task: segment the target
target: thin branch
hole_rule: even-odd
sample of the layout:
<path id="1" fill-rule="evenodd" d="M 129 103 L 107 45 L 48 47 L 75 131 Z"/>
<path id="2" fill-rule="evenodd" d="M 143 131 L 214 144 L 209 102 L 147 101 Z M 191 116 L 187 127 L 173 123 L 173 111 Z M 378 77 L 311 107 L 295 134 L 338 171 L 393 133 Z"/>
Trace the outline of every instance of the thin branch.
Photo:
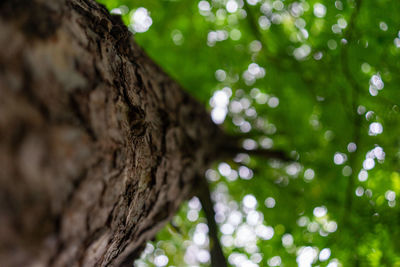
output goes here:
<path id="1" fill-rule="evenodd" d="M 275 150 L 259 149 L 249 150 L 242 148 L 238 148 L 235 150 L 236 154 L 243 153 L 250 155 L 258 156 L 263 158 L 270 159 L 275 159 L 287 162 L 291 161 L 295 161 L 293 159 L 288 156 L 286 152 L 279 150 Z"/>
<path id="2" fill-rule="evenodd" d="M 362 121 L 360 117 L 356 112 L 359 99 L 359 95 L 362 90 L 362 87 L 355 78 L 351 72 L 349 65 L 348 47 L 350 43 L 354 41 L 353 39 L 355 28 L 356 20 L 360 11 L 362 0 L 356 0 L 355 4 L 355 8 L 352 14 L 350 19 L 349 26 L 346 31 L 344 35 L 345 38 L 348 43 L 343 46 L 341 53 L 341 61 L 342 71 L 343 75 L 349 84 L 351 88 L 352 96 L 352 103 L 351 103 L 353 118 L 353 141 L 358 147 L 360 143 Z M 353 172 L 349 179 L 345 194 L 345 198 L 343 220 L 343 224 L 348 223 L 352 208 L 354 186 L 355 186 L 356 175 L 355 168 L 357 161 L 357 153 L 356 153 L 350 157 L 349 162 Z"/>
<path id="3" fill-rule="evenodd" d="M 246 1 L 244 1 L 243 9 L 246 11 L 247 17 L 248 19 L 246 20 L 250 30 L 256 39 L 261 42 L 262 46 L 262 50 L 260 51 L 264 52 L 264 55 L 268 62 L 273 62 L 277 68 L 283 69 L 282 64 L 282 55 L 281 57 L 277 57 L 274 55 L 268 52 L 268 47 L 263 35 L 258 24 L 258 22 L 253 12 Z"/>
<path id="4" fill-rule="evenodd" d="M 218 147 L 218 152 L 219 160 L 223 160 L 228 158 L 230 159 L 234 157 L 238 154 L 243 153 L 250 155 L 262 157 L 268 159 L 275 159 L 287 162 L 295 160 L 288 156 L 287 152 L 281 150 L 257 149 L 249 150 L 244 148 L 242 145 L 243 140 L 247 138 L 252 137 L 246 134 L 240 134 L 238 135 L 226 135 L 224 139 L 220 143 Z"/>
<path id="5" fill-rule="evenodd" d="M 209 231 L 210 244 L 211 264 L 212 267 L 227 267 L 226 259 L 223 253 L 221 245 L 218 236 L 218 226 L 215 220 L 215 212 L 213 207 L 213 203 L 211 199 L 211 195 L 208 183 L 204 177 L 199 178 L 200 185 L 198 189 L 198 196 L 202 205 L 202 207 L 205 213 L 208 225 Z"/>

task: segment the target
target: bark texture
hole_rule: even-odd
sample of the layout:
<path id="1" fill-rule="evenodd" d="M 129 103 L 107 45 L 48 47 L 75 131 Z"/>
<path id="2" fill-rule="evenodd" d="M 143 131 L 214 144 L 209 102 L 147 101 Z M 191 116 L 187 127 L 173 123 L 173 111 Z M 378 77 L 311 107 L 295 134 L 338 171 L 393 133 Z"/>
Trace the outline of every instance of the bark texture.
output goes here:
<path id="1" fill-rule="evenodd" d="M 119 18 L 110 16 L 107 10 L 92 0 L 2 0 L 0 5 L 0 261 L 2 266 L 109 266 L 130 265 L 145 244 L 176 211 L 181 201 L 191 195 L 206 167 L 215 156 L 225 138 L 218 127 L 213 124 L 204 108 L 187 94 L 143 53 Z"/>

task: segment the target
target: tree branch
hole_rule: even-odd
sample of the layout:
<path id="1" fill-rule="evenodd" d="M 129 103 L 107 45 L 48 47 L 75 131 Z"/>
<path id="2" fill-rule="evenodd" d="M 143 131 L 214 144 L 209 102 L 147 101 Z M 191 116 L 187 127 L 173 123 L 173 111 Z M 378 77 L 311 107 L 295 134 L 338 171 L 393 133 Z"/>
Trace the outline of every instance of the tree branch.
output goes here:
<path id="1" fill-rule="evenodd" d="M 344 37 L 348 43 L 343 45 L 341 53 L 341 63 L 342 71 L 343 75 L 349 84 L 351 88 L 352 96 L 351 104 L 353 119 L 353 141 L 358 147 L 360 142 L 362 121 L 360 116 L 356 113 L 359 97 L 359 95 L 362 90 L 361 86 L 352 74 L 349 65 L 348 49 L 350 44 L 353 40 L 356 19 L 357 19 L 361 6 L 362 0 L 356 0 L 355 4 L 355 8 L 352 14 L 350 19 L 349 26 L 345 32 Z M 357 175 L 355 171 L 357 159 L 357 152 L 349 158 L 349 162 L 353 172 L 349 179 L 345 194 L 343 220 L 342 218 L 343 224 L 348 223 L 351 212 L 353 199 L 353 194 L 355 183 L 356 177 Z"/>
<path id="2" fill-rule="evenodd" d="M 210 246 L 211 262 L 211 267 L 226 267 L 227 265 L 226 259 L 223 253 L 221 245 L 218 236 L 218 226 L 215 220 L 215 212 L 213 207 L 213 203 L 211 199 L 211 195 L 208 183 L 204 177 L 200 177 L 200 184 L 198 194 L 200 200 L 206 217 L 209 229 Z"/>
<path id="3" fill-rule="evenodd" d="M 249 150 L 242 148 L 238 148 L 236 151 L 237 155 L 239 153 L 245 153 L 251 155 L 258 156 L 264 158 L 271 159 L 275 159 L 287 162 L 292 161 L 294 160 L 288 156 L 286 152 L 279 150 L 275 150 L 259 149 Z"/>
<path id="4" fill-rule="evenodd" d="M 219 159 L 223 159 L 235 157 L 238 153 L 244 153 L 269 159 L 275 159 L 287 162 L 289 161 L 293 161 L 294 159 L 287 155 L 287 152 L 280 150 L 256 149 L 249 150 L 242 147 L 243 139 L 247 137 L 247 135 L 240 135 L 234 136 L 230 135 L 226 135 L 224 140 L 220 141 L 218 149 L 219 153 Z"/>

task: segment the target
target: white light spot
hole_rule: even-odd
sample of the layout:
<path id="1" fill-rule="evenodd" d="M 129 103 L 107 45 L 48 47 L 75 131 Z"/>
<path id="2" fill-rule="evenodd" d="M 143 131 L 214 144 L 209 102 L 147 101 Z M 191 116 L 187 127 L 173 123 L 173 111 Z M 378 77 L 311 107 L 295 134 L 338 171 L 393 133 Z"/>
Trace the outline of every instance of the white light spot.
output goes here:
<path id="1" fill-rule="evenodd" d="M 279 104 L 279 99 L 276 97 L 271 97 L 268 101 L 268 103 L 269 107 L 274 108 L 276 108 Z"/>
<path id="2" fill-rule="evenodd" d="M 357 147 L 357 145 L 353 142 L 352 142 L 348 144 L 347 148 L 348 152 L 349 152 L 351 153 L 356 151 Z"/>
<path id="3" fill-rule="evenodd" d="M 259 212 L 252 210 L 254 211 L 250 211 L 247 215 L 246 220 L 248 224 L 254 226 L 262 222 L 262 216 Z"/>
<path id="4" fill-rule="evenodd" d="M 244 123 L 240 125 L 240 130 L 245 133 L 249 132 L 251 129 L 252 128 L 250 123 L 246 121 L 244 122 L 242 122 Z"/>
<path id="5" fill-rule="evenodd" d="M 274 233 L 274 229 L 272 227 L 263 225 L 258 225 L 255 230 L 256 234 L 256 235 L 265 240 L 269 240 L 273 237 Z"/>
<path id="6" fill-rule="evenodd" d="M 329 267 L 338 267 L 339 265 L 338 266 L 338 261 L 335 259 L 334 259 L 326 266 Z"/>
<path id="7" fill-rule="evenodd" d="M 382 147 L 378 146 L 377 146 L 370 152 L 372 152 L 374 157 L 378 159 L 379 161 L 383 161 L 385 158 L 385 152 L 384 152 Z"/>
<path id="8" fill-rule="evenodd" d="M 154 258 L 154 264 L 157 266 L 165 266 L 168 264 L 168 260 L 169 261 L 167 256 L 163 255 L 159 255 Z"/>
<path id="9" fill-rule="evenodd" d="M 207 263 L 210 259 L 210 252 L 209 254 L 208 250 L 202 249 L 201 250 L 197 252 L 196 257 L 199 262 L 203 263 Z"/>
<path id="10" fill-rule="evenodd" d="M 265 30 L 269 29 L 271 25 L 271 21 L 265 16 L 260 16 L 258 20 L 259 26 L 260 24 L 261 29 Z"/>
<path id="11" fill-rule="evenodd" d="M 274 208 L 276 203 L 274 198 L 270 197 L 266 198 L 266 199 L 264 203 L 267 208 Z"/>
<path id="12" fill-rule="evenodd" d="M 243 110 L 243 106 L 242 105 L 239 101 L 233 100 L 230 104 L 230 111 L 233 113 L 239 113 Z"/>
<path id="13" fill-rule="evenodd" d="M 301 165 L 297 163 L 293 163 L 289 165 L 286 168 L 286 173 L 289 175 L 293 176 L 297 176 L 301 169 Z"/>
<path id="14" fill-rule="evenodd" d="M 379 23 L 379 26 L 382 31 L 387 31 L 388 29 L 388 25 L 384 22 L 383 21 Z"/>
<path id="15" fill-rule="evenodd" d="M 200 201 L 197 197 L 193 197 L 192 199 L 188 201 L 188 205 L 190 209 L 195 210 L 199 210 L 201 209 L 201 205 Z"/>
<path id="16" fill-rule="evenodd" d="M 313 169 L 306 169 L 304 173 L 304 176 L 305 180 L 310 181 L 313 179 L 314 179 L 315 173 Z"/>
<path id="17" fill-rule="evenodd" d="M 245 139 L 243 142 L 243 148 L 247 150 L 253 150 L 257 148 L 257 142 L 252 139 Z"/>
<path id="18" fill-rule="evenodd" d="M 368 172 L 366 170 L 362 170 L 359 172 L 358 179 L 361 183 L 362 182 L 366 181 L 368 178 Z"/>
<path id="19" fill-rule="evenodd" d="M 243 204 L 246 208 L 250 209 L 254 209 L 255 208 L 257 204 L 257 200 L 256 199 L 253 195 L 249 194 L 247 195 L 243 198 Z"/>
<path id="20" fill-rule="evenodd" d="M 244 166 L 240 166 L 238 170 L 239 174 L 239 175 L 242 179 L 249 180 L 253 177 L 253 171 L 248 168 Z"/>
<path id="21" fill-rule="evenodd" d="M 271 149 L 273 146 L 273 140 L 271 138 L 265 137 L 263 138 L 262 139 L 260 143 L 261 147 L 265 149 Z"/>
<path id="22" fill-rule="evenodd" d="M 227 180 L 232 181 L 233 181 L 237 180 L 238 176 L 238 175 L 237 171 L 233 170 L 232 170 L 228 176 L 226 176 Z"/>
<path id="23" fill-rule="evenodd" d="M 268 265 L 271 266 L 280 266 L 281 264 L 281 258 L 279 256 L 275 256 L 271 258 L 268 261 Z"/>
<path id="24" fill-rule="evenodd" d="M 229 102 L 229 97 L 227 93 L 223 90 L 219 90 L 215 92 L 211 100 L 211 104 L 212 106 L 221 107 L 226 107 Z"/>
<path id="25" fill-rule="evenodd" d="M 252 262 L 256 263 L 260 263 L 262 259 L 262 257 L 260 253 L 254 253 L 250 258 Z"/>
<path id="26" fill-rule="evenodd" d="M 211 7 L 209 2 L 207 1 L 202 0 L 202 1 L 199 2 L 198 7 L 200 11 L 206 12 L 211 10 Z"/>
<path id="27" fill-rule="evenodd" d="M 336 152 L 334 155 L 334 162 L 336 165 L 340 165 L 344 163 L 347 159 L 347 157 L 344 153 Z"/>
<path id="28" fill-rule="evenodd" d="M 259 2 L 261 1 L 259 0 L 247 0 L 248 4 L 251 5 L 255 5 Z"/>
<path id="29" fill-rule="evenodd" d="M 306 58 L 310 53 L 311 51 L 311 47 L 308 45 L 304 44 L 298 48 L 295 49 L 293 53 L 294 57 L 298 60 L 302 60 Z"/>
<path id="30" fill-rule="evenodd" d="M 316 222 L 312 222 L 308 224 L 307 229 L 308 231 L 314 233 L 312 232 L 316 232 L 318 231 L 320 227 L 318 223 Z"/>
<path id="31" fill-rule="evenodd" d="M 315 16 L 319 18 L 323 18 L 326 14 L 327 8 L 326 10 L 326 6 L 320 3 L 316 3 L 315 5 L 314 3 L 314 7 L 313 11 Z"/>
<path id="32" fill-rule="evenodd" d="M 150 254 L 154 251 L 154 247 L 151 243 L 147 243 L 146 246 L 145 250 L 144 251 L 145 254 Z"/>
<path id="33" fill-rule="evenodd" d="M 230 254 L 228 258 L 229 263 L 236 266 L 242 266 L 247 259 L 247 256 L 236 252 L 234 252 Z"/>
<path id="34" fill-rule="evenodd" d="M 241 38 L 241 34 L 240 30 L 236 29 L 232 29 L 230 32 L 230 36 L 232 40 L 236 41 L 240 39 Z"/>
<path id="35" fill-rule="evenodd" d="M 304 10 L 301 4 L 297 2 L 293 2 L 290 6 L 290 12 L 293 17 L 298 17 L 302 15 Z"/>
<path id="36" fill-rule="evenodd" d="M 359 107 L 358 105 L 357 112 L 360 116 L 361 115 L 365 113 L 366 112 L 366 108 L 364 106 L 360 105 Z"/>
<path id="37" fill-rule="evenodd" d="M 225 119 L 227 114 L 227 110 L 226 108 L 216 107 L 211 112 L 211 117 L 214 123 L 218 124 L 222 124 L 223 123 Z"/>
<path id="38" fill-rule="evenodd" d="M 228 176 L 229 175 L 231 171 L 231 167 L 226 163 L 222 162 L 224 163 L 220 163 L 218 167 L 218 169 L 221 174 L 221 175 L 226 176 Z"/>
<path id="39" fill-rule="evenodd" d="M 332 32 L 337 34 L 341 33 L 342 30 L 339 25 L 335 24 L 333 25 L 332 26 Z"/>
<path id="40" fill-rule="evenodd" d="M 216 124 L 220 124 L 224 121 L 227 114 L 227 108 L 231 91 L 231 89 L 227 87 L 223 89 L 215 92 L 214 92 L 213 96 L 210 100 L 210 104 L 213 108 L 212 112 L 211 110 L 211 115 L 212 119 Z"/>
<path id="41" fill-rule="evenodd" d="M 286 235 L 285 233 L 282 237 L 282 243 L 284 247 L 289 247 L 293 245 L 294 240 L 292 235 L 287 233 Z"/>
<path id="42" fill-rule="evenodd" d="M 207 237 L 206 236 L 204 233 L 198 232 L 196 231 L 194 235 L 193 236 L 193 241 L 196 245 L 201 246 L 203 246 L 206 242 Z"/>
<path id="43" fill-rule="evenodd" d="M 377 96 L 378 94 L 378 90 L 374 87 L 371 85 L 369 87 L 369 92 L 371 95 L 372 96 Z"/>
<path id="44" fill-rule="evenodd" d="M 383 89 L 384 87 L 384 82 L 382 80 L 380 75 L 378 74 L 371 76 L 370 82 L 369 91 L 372 96 L 376 96 L 378 93 L 378 91 Z"/>
<path id="45" fill-rule="evenodd" d="M 128 13 L 129 12 L 129 8 L 127 6 L 123 5 L 118 8 L 115 8 L 110 11 L 111 14 L 124 15 Z"/>
<path id="46" fill-rule="evenodd" d="M 277 13 L 273 13 L 271 17 L 271 19 L 272 23 L 276 24 L 280 24 L 282 21 L 282 17 L 281 15 Z"/>
<path id="47" fill-rule="evenodd" d="M 221 228 L 221 232 L 226 235 L 230 235 L 233 234 L 233 233 L 235 229 L 233 225 L 228 223 L 226 223 L 222 225 Z"/>
<path id="48" fill-rule="evenodd" d="M 229 247 L 233 246 L 234 242 L 234 240 L 232 236 L 230 235 L 223 235 L 221 238 L 221 242 L 224 247 Z"/>
<path id="49" fill-rule="evenodd" d="M 316 52 L 313 56 L 315 60 L 321 60 L 323 56 L 323 53 L 319 51 L 320 52 Z"/>
<path id="50" fill-rule="evenodd" d="M 265 2 L 261 5 L 260 9 L 263 14 L 267 15 L 271 14 L 272 8 L 271 4 L 269 2 Z"/>
<path id="51" fill-rule="evenodd" d="M 335 1 L 335 7 L 339 10 L 343 10 L 343 3 L 342 2 L 338 0 L 339 1 Z"/>
<path id="52" fill-rule="evenodd" d="M 249 46 L 251 52 L 258 52 L 262 49 L 262 45 L 260 41 L 256 40 L 255 40 L 251 42 Z"/>
<path id="53" fill-rule="evenodd" d="M 318 255 L 317 250 L 309 246 L 305 247 L 303 247 L 299 249 L 297 253 L 298 255 L 296 259 L 297 263 L 298 263 L 298 267 L 311 267 L 312 265 L 312 264 Z"/>
<path id="54" fill-rule="evenodd" d="M 336 231 L 337 229 L 337 223 L 335 221 L 332 221 L 328 222 L 325 226 L 326 230 L 329 232 L 331 232 L 331 233 Z"/>
<path id="55" fill-rule="evenodd" d="M 363 167 L 365 170 L 369 170 L 373 169 L 375 165 L 375 161 L 373 159 L 369 158 L 368 158 L 366 159 L 365 159 L 363 163 Z"/>
<path id="56" fill-rule="evenodd" d="M 373 111 L 368 111 L 365 116 L 367 121 L 371 120 L 374 116 L 375 115 Z"/>
<path id="57" fill-rule="evenodd" d="M 301 227 L 302 227 L 306 226 L 309 222 L 309 221 L 308 217 L 304 216 L 300 217 L 297 221 L 297 224 Z"/>
<path id="58" fill-rule="evenodd" d="M 246 84 L 248 85 L 252 85 L 256 80 L 264 77 L 265 75 L 265 70 L 262 66 L 261 68 L 257 63 L 252 63 L 248 66 L 247 70 L 244 71 L 242 76 L 245 81 Z"/>
<path id="59" fill-rule="evenodd" d="M 360 186 L 358 186 L 355 191 L 356 196 L 361 197 L 364 193 L 364 188 Z"/>
<path id="60" fill-rule="evenodd" d="M 205 175 L 207 179 L 208 180 L 213 182 L 218 181 L 220 177 L 219 178 L 219 174 L 214 170 L 210 169 L 208 169 L 205 174 Z"/>
<path id="61" fill-rule="evenodd" d="M 252 63 L 248 66 L 248 70 L 250 73 L 251 74 L 255 76 L 259 75 L 262 76 L 262 72 L 263 72 L 261 67 L 257 64 L 256 63 Z"/>
<path id="62" fill-rule="evenodd" d="M 396 193 L 394 191 L 390 190 L 389 190 L 385 192 L 385 198 L 389 201 L 394 201 L 396 197 Z"/>
<path id="63" fill-rule="evenodd" d="M 229 216 L 228 219 L 228 223 L 229 223 L 234 226 L 235 226 L 239 225 L 242 221 L 242 217 L 243 217 L 241 212 L 237 211 L 232 211 Z"/>
<path id="64" fill-rule="evenodd" d="M 249 99 L 244 97 L 240 99 L 240 102 L 242 106 L 244 109 L 248 109 L 250 107 L 251 103 Z"/>
<path id="65" fill-rule="evenodd" d="M 331 250 L 329 248 L 325 248 L 321 250 L 319 254 L 319 259 L 320 261 L 324 261 L 328 260 L 331 254 Z"/>
<path id="66" fill-rule="evenodd" d="M 202 233 L 206 233 L 204 234 L 208 233 L 209 229 L 208 230 L 208 225 L 204 223 L 199 223 L 198 225 L 197 223 L 196 230 L 197 231 Z"/>
<path id="67" fill-rule="evenodd" d="M 235 245 L 239 247 L 243 247 L 250 243 L 250 242 L 254 242 L 256 240 L 256 236 L 252 228 L 246 224 L 240 225 L 236 233 L 235 244 Z"/>
<path id="68" fill-rule="evenodd" d="M 394 40 L 394 45 L 395 43 L 396 48 L 400 48 L 400 38 L 396 37 Z"/>
<path id="69" fill-rule="evenodd" d="M 341 29 L 345 29 L 347 27 L 347 23 L 345 19 L 343 18 L 339 18 L 338 21 L 337 25 L 338 23 L 338 25 Z"/>
<path id="70" fill-rule="evenodd" d="M 135 33 L 136 32 L 145 32 L 149 29 L 152 24 L 152 20 L 150 16 L 150 14 L 147 9 L 143 7 L 138 7 L 132 15 L 130 21 L 132 27 Z"/>
<path id="71" fill-rule="evenodd" d="M 187 217 L 189 221 L 193 222 L 197 220 L 199 216 L 198 213 L 199 212 L 195 210 L 191 210 L 187 213 Z"/>
<path id="72" fill-rule="evenodd" d="M 217 80 L 221 82 L 225 80 L 227 76 L 225 71 L 221 69 L 219 69 L 215 72 L 215 76 Z"/>
<path id="73" fill-rule="evenodd" d="M 237 2 L 233 0 L 229 0 L 226 5 L 226 8 L 229 13 L 233 13 L 237 11 L 238 7 L 238 6 Z"/>
<path id="74" fill-rule="evenodd" d="M 383 131 L 383 127 L 381 123 L 377 122 L 374 122 L 369 125 L 369 133 L 367 133 L 371 136 L 375 136 L 381 134 Z"/>
<path id="75" fill-rule="evenodd" d="M 313 212 L 314 216 L 318 217 L 322 217 L 326 215 L 327 214 L 327 210 L 325 206 L 320 206 L 322 207 L 318 207 L 314 208 Z"/>

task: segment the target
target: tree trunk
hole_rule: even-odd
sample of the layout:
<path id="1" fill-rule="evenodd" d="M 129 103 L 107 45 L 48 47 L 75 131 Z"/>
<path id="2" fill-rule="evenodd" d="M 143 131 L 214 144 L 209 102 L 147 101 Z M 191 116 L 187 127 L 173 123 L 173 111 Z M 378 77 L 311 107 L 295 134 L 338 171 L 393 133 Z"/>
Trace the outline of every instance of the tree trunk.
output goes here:
<path id="1" fill-rule="evenodd" d="M 132 259 L 138 256 L 143 246 L 177 210 L 182 201 L 193 194 L 195 186 L 209 164 L 215 157 L 225 137 L 217 126 L 213 124 L 203 106 L 194 100 L 148 58 L 133 41 L 130 33 L 118 17 L 110 16 L 107 10 L 93 0 L 3 0 L 0 5 L 0 261 L 2 266 L 109 266 L 132 265 Z"/>

